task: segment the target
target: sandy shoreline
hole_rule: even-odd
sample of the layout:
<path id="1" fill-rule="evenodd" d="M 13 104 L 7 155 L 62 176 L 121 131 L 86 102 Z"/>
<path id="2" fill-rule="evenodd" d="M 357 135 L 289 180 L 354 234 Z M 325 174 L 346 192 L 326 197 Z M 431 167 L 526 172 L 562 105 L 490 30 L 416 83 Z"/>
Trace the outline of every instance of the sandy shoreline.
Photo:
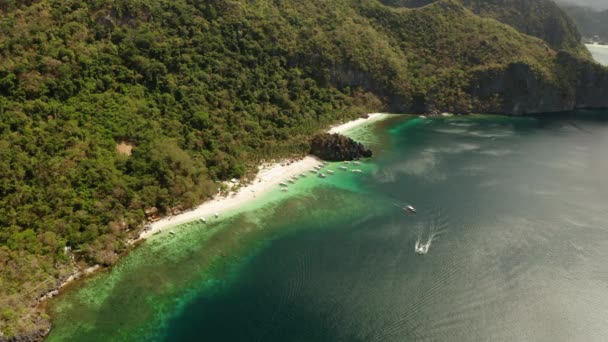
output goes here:
<path id="1" fill-rule="evenodd" d="M 357 119 L 341 124 L 333 126 L 327 131 L 330 133 L 343 133 L 351 129 L 361 125 L 370 123 L 381 120 L 391 115 L 390 114 L 378 113 L 372 113 L 368 114 L 367 118 L 361 118 Z"/>
<path id="2" fill-rule="evenodd" d="M 286 181 L 291 177 L 306 173 L 315 166 L 322 162 L 317 158 L 312 156 L 307 156 L 302 159 L 292 162 L 285 160 L 277 162 L 262 168 L 250 184 L 240 187 L 236 193 L 232 193 L 227 196 L 217 196 L 193 209 L 177 215 L 166 217 L 149 225 L 149 228 L 141 233 L 138 239 L 133 242 L 148 238 L 154 234 L 170 227 L 190 222 L 204 218 L 209 221 L 215 220 L 215 214 L 218 213 L 221 220 L 222 213 L 236 208 L 256 199 L 259 196 L 279 187 L 280 183 Z M 369 114 L 367 118 L 361 118 L 331 127 L 329 133 L 342 133 L 365 123 L 370 123 L 385 118 L 387 114 L 374 113 Z"/>
<path id="3" fill-rule="evenodd" d="M 169 227 L 190 222 L 204 218 L 210 222 L 216 220 L 215 215 L 217 212 L 220 220 L 223 213 L 234 209 L 256 199 L 259 196 L 272 190 L 277 190 L 282 182 L 286 181 L 291 177 L 306 173 L 315 166 L 322 162 L 317 158 L 312 156 L 306 156 L 303 159 L 291 162 L 287 161 L 278 162 L 262 168 L 250 184 L 240 187 L 236 192 L 232 192 L 226 196 L 217 195 L 212 199 L 204 203 L 193 209 L 174 216 L 165 217 L 158 221 L 151 223 L 149 229 L 141 233 L 139 239 L 145 239 L 156 233 Z"/>

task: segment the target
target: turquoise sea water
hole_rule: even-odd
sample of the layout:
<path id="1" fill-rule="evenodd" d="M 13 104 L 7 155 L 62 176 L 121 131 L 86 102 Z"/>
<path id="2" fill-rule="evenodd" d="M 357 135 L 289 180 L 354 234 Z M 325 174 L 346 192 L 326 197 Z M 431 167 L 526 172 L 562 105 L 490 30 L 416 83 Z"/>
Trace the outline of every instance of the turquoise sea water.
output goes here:
<path id="1" fill-rule="evenodd" d="M 115 268 L 81 283 L 49 303 L 54 325 L 48 341 L 608 341 L 608 165 L 608 112 L 581 112 L 562 116 L 513 118 L 490 116 L 474 116 L 426 119 L 402 116 L 348 133 L 374 149 L 375 157 L 359 166 L 363 174 L 338 172 L 324 180 L 310 176 L 298 182 L 288 194 L 275 191 L 209 225 L 190 224 L 177 228 L 175 238 L 161 233 L 123 259 Z M 608 49 L 589 47 L 598 61 L 608 64 Z M 414 253 L 415 242 L 431 242 L 426 256 Z M 418 214 L 407 214 L 395 205 L 415 204 Z M 339 163 L 329 167 L 337 171 Z"/>
<path id="2" fill-rule="evenodd" d="M 52 303 L 54 326 L 49 341 L 519 341 L 604 341 L 608 339 L 608 184 L 605 180 L 608 163 L 608 112 L 582 112 L 553 118 L 476 116 L 424 119 L 404 115 L 349 134 L 372 145 L 376 157 L 361 164 L 362 174 L 339 172 L 324 180 L 310 177 L 284 198 L 269 196 L 227 220 L 207 226 L 192 224 L 178 230 L 177 237 L 160 236 L 133 252 L 114 269 L 79 286 Z M 428 255 L 414 254 L 416 240 L 427 241 L 432 237 Z M 408 214 L 394 204 L 416 206 L 418 214 Z"/>

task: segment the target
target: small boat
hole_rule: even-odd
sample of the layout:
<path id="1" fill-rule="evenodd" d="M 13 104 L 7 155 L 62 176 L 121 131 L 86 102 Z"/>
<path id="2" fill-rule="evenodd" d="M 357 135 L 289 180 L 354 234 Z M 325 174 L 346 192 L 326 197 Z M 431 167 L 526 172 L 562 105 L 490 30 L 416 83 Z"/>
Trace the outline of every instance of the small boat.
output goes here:
<path id="1" fill-rule="evenodd" d="M 215 218 L 219 218 L 219 213 L 216 213 L 214 214 Z"/>
<path id="2" fill-rule="evenodd" d="M 419 118 L 421 119 L 425 119 L 428 118 L 424 115 L 419 115 Z"/>
<path id="3" fill-rule="evenodd" d="M 290 179 L 287 181 L 292 184 L 296 183 L 293 181 L 295 180 Z"/>
<path id="4" fill-rule="evenodd" d="M 288 190 L 288 188 L 284 187 L 280 189 L 280 191 L 287 192 Z"/>
<path id="5" fill-rule="evenodd" d="M 421 244 L 418 240 L 415 245 L 415 253 L 421 255 L 427 254 L 429 249 L 430 245 L 429 243 L 423 244 Z"/>
<path id="6" fill-rule="evenodd" d="M 325 178 L 326 176 L 326 175 L 322 173 L 320 174 L 319 175 L 320 178 Z"/>
<path id="7" fill-rule="evenodd" d="M 350 161 L 344 161 L 344 164 L 350 164 Z"/>
<path id="8" fill-rule="evenodd" d="M 450 117 L 454 115 L 450 113 L 449 113 L 442 113 L 441 115 L 444 117 Z"/>
<path id="9" fill-rule="evenodd" d="M 303 178 L 307 177 L 307 175 L 303 173 L 299 175 L 301 176 L 299 177 Z"/>
<path id="10" fill-rule="evenodd" d="M 408 204 L 405 208 L 404 206 L 404 209 L 410 212 L 415 213 L 417 212 L 415 208 L 413 206 L 409 205 Z"/>
<path id="11" fill-rule="evenodd" d="M 286 187 L 289 185 L 283 182 L 282 182 L 278 184 L 281 186 Z"/>
<path id="12" fill-rule="evenodd" d="M 333 175 L 335 172 L 332 170 L 327 170 L 327 173 L 331 175 Z"/>
<path id="13" fill-rule="evenodd" d="M 176 234 L 173 230 L 169 232 L 171 235 L 175 235 Z"/>
<path id="14" fill-rule="evenodd" d="M 207 223 L 207 222 L 206 218 L 202 217 L 199 219 L 202 223 Z"/>
<path id="15" fill-rule="evenodd" d="M 363 171 L 359 169 L 353 169 L 352 172 L 355 173 L 362 173 Z"/>
<path id="16" fill-rule="evenodd" d="M 341 166 L 338 168 L 345 171 L 349 169 L 345 166 Z"/>
<path id="17" fill-rule="evenodd" d="M 315 173 L 315 174 L 319 172 L 316 170 L 310 170 L 311 173 Z"/>
<path id="18" fill-rule="evenodd" d="M 357 161 L 352 162 L 356 165 L 360 165 L 360 163 L 361 162 Z"/>

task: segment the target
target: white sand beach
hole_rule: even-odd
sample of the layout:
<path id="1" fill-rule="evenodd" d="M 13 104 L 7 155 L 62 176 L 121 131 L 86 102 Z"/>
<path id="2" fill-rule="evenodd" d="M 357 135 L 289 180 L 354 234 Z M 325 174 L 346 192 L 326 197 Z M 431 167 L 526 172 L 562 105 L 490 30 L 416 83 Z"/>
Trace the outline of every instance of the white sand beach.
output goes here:
<path id="1" fill-rule="evenodd" d="M 392 115 L 391 114 L 379 113 L 370 113 L 367 118 L 361 118 L 347 122 L 343 124 L 333 126 L 327 131 L 330 133 L 343 133 L 351 129 L 364 124 L 368 124 L 377 121 L 382 120 Z"/>
<path id="2" fill-rule="evenodd" d="M 322 162 L 317 158 L 312 156 L 306 156 L 303 159 L 291 162 L 286 160 L 274 163 L 267 166 L 263 166 L 255 178 L 250 184 L 240 187 L 235 193 L 233 192 L 226 196 L 219 195 L 195 208 L 177 215 L 165 217 L 158 221 L 151 223 L 148 229 L 142 232 L 136 241 L 148 238 L 152 235 L 169 227 L 194 221 L 203 218 L 210 219 L 215 218 L 216 213 L 221 217 L 222 213 L 229 211 L 257 198 L 261 195 L 273 189 L 277 189 L 281 182 L 287 181 L 290 177 L 305 173 Z M 342 133 L 360 125 L 369 123 L 386 118 L 388 114 L 373 113 L 366 118 L 361 118 L 339 125 L 333 127 L 328 131 L 331 133 Z"/>

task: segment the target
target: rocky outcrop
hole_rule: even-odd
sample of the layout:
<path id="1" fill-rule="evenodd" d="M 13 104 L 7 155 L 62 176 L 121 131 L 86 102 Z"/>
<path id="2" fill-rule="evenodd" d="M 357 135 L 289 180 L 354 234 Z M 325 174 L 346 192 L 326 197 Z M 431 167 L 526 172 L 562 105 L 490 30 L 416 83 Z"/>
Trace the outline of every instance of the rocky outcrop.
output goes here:
<path id="1" fill-rule="evenodd" d="M 467 91 L 471 95 L 472 108 L 473 112 L 491 113 L 517 115 L 571 111 L 577 109 L 608 108 L 608 68 L 604 67 L 589 60 L 575 56 L 566 52 L 559 52 L 556 58 L 557 79 L 550 78 L 545 74 L 524 63 L 513 63 L 504 68 L 486 70 L 474 73 L 470 87 Z"/>
<path id="2" fill-rule="evenodd" d="M 50 330 L 49 328 L 43 328 L 45 329 L 40 329 L 29 332 L 29 333 L 7 338 L 0 336 L 0 342 L 35 342 L 42 341 L 48 334 Z M 48 321 L 40 321 L 45 326 L 49 326 Z"/>
<path id="3" fill-rule="evenodd" d="M 492 69 L 475 73 L 469 91 L 472 98 L 473 111 L 477 112 L 511 114 L 516 115 L 538 113 L 567 111 L 575 108 L 575 100 L 573 95 L 561 90 L 558 84 L 551 84 L 541 75 L 534 71 L 529 65 L 522 63 L 514 63 L 503 69 Z"/>
<path id="4" fill-rule="evenodd" d="M 330 134 L 326 133 L 315 136 L 312 140 L 311 145 L 311 154 L 312 154 L 324 160 L 333 161 L 353 160 L 364 157 L 372 157 L 372 151 L 365 148 L 363 144 L 359 143 L 348 137 L 338 134 Z"/>
<path id="5" fill-rule="evenodd" d="M 575 97 L 575 109 L 585 109 L 608 108 L 608 68 L 584 59 L 579 58 L 570 54 L 561 52 L 557 55 L 557 63 L 560 69 L 568 73 L 572 84 L 574 85 Z"/>

